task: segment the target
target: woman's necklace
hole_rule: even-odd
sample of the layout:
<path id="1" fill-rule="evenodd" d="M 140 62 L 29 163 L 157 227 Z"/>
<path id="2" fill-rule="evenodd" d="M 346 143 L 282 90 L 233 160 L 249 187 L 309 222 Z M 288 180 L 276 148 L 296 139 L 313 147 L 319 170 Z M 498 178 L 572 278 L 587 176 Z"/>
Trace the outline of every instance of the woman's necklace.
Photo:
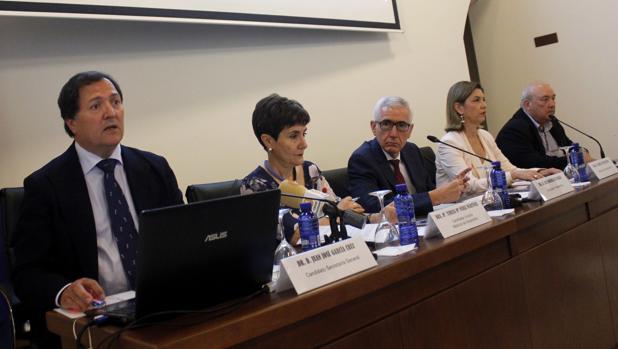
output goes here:
<path id="1" fill-rule="evenodd" d="M 273 169 L 268 160 L 265 160 L 264 163 L 264 167 L 269 173 L 270 174 L 280 181 L 284 181 L 286 179 L 280 175 Z M 294 166 L 292 170 L 293 181 L 296 181 L 296 170 Z"/>

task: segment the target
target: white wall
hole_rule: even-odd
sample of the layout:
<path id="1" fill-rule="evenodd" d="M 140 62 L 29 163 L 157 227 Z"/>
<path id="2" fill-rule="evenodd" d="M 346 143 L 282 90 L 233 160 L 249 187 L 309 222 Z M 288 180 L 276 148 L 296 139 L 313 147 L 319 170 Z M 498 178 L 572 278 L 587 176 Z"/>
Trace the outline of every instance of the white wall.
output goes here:
<path id="1" fill-rule="evenodd" d="M 608 157 L 618 158 L 618 116 L 616 112 L 618 101 L 617 81 L 618 31 L 618 2 L 609 0 L 584 1 L 572 0 L 479 0 L 470 8 L 470 16 L 481 80 L 485 88 L 488 99 L 488 120 L 490 131 L 495 135 L 518 107 L 521 90 L 529 81 L 544 80 L 552 84 L 557 95 L 557 117 L 595 136 L 602 144 Z M 581 142 L 598 158 L 598 146 L 587 138 L 567 129 L 567 133 L 572 140 Z M 559 43 L 535 48 L 534 37 L 554 33 L 558 34 Z"/>
<path id="2" fill-rule="evenodd" d="M 398 5 L 404 33 L 371 33 L 160 23 L 0 17 L 0 187 L 20 186 L 24 177 L 64 151 L 71 141 L 64 133 L 55 100 L 62 84 L 73 74 L 79 71 L 94 69 L 111 73 L 119 82 L 125 95 L 126 121 L 125 144 L 159 153 L 167 158 L 175 171 L 183 192 L 187 184 L 242 178 L 266 157 L 254 136 L 250 121 L 252 110 L 259 99 L 273 92 L 299 100 L 312 115 L 306 159 L 314 161 L 323 169 L 346 166 L 349 154 L 363 141 L 370 138 L 369 122 L 373 104 L 381 95 L 400 95 L 412 102 L 416 125 L 412 138 L 420 145 L 427 144 L 425 134 L 441 134 L 444 122 L 444 101 L 447 89 L 455 81 L 469 78 L 462 38 L 468 4 L 457 0 L 431 2 L 416 0 L 399 0 Z"/>

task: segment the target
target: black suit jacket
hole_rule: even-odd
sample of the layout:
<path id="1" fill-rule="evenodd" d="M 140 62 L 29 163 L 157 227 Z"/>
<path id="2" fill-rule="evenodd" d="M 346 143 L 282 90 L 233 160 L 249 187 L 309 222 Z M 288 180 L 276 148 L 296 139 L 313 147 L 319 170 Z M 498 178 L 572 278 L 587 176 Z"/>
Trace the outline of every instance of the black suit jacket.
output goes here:
<path id="1" fill-rule="evenodd" d="M 534 124 L 521 108 L 520 108 L 506 124 L 502 128 L 498 134 L 496 140 L 497 145 L 507 158 L 516 166 L 522 168 L 531 168 L 535 167 L 548 168 L 552 167 L 562 169 L 567 165 L 567 161 L 566 157 L 558 157 L 546 155 L 542 140 Z M 569 146 L 573 142 L 567 137 L 563 128 L 554 116 L 552 119 L 552 127 L 550 131 L 559 146 Z"/>
<path id="2" fill-rule="evenodd" d="M 369 212 L 380 212 L 379 200 L 367 194 L 376 190 L 390 189 L 394 194 L 396 182 L 394 172 L 390 165 L 377 140 L 365 141 L 359 148 L 355 150 L 349 159 L 348 165 L 349 191 L 352 196 L 359 197 L 359 203 Z M 416 215 L 425 215 L 433 210 L 432 204 L 428 191 L 435 189 L 430 172 L 424 165 L 423 159 L 418 147 L 408 141 L 401 151 L 400 157 L 417 192 L 413 196 Z M 390 194 L 385 200 L 385 206 L 393 200 L 394 195 Z"/>
<path id="3" fill-rule="evenodd" d="M 75 147 L 71 145 L 68 150 L 28 177 L 24 181 L 25 194 L 15 235 L 15 251 L 16 261 L 13 276 L 13 280 L 16 292 L 23 304 L 36 316 L 41 316 L 46 311 L 55 307 L 55 298 L 60 289 L 68 283 L 83 277 L 98 279 L 98 262 L 95 223 L 85 180 Z M 122 146 L 122 155 L 124 167 L 136 211 L 182 203 L 182 195 L 178 188 L 176 179 L 166 160 L 154 154 L 136 149 Z"/>

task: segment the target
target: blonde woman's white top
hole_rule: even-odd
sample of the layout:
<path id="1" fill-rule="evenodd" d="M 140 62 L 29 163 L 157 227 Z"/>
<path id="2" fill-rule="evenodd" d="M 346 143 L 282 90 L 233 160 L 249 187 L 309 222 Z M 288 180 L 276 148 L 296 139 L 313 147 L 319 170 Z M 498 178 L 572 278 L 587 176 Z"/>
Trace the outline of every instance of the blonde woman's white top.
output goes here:
<path id="1" fill-rule="evenodd" d="M 470 179 L 464 195 L 469 196 L 483 192 L 487 189 L 487 185 L 486 172 L 483 166 L 489 166 L 489 163 L 471 155 L 442 144 L 438 144 L 436 159 L 436 182 L 437 186 L 443 185 L 454 179 L 456 175 L 468 167 L 473 168 L 469 174 Z M 478 129 L 477 131 L 481 143 L 486 153 L 484 157 L 496 161 L 500 161 L 502 169 L 506 172 L 507 180 L 510 184 L 512 180 L 510 171 L 518 169 L 505 157 L 498 147 L 492 135 L 484 129 Z M 442 141 L 474 153 L 473 149 L 463 131 L 450 131 L 441 138 Z"/>

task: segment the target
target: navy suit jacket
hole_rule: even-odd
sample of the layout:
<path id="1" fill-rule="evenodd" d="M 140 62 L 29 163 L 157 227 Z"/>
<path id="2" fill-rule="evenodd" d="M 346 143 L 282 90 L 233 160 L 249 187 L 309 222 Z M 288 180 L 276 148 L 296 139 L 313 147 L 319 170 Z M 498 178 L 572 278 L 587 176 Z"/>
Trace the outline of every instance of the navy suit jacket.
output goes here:
<path id="1" fill-rule="evenodd" d="M 501 129 L 496 138 L 496 143 L 505 156 L 516 166 L 522 168 L 534 168 L 534 167 L 563 169 L 567 164 L 566 157 L 549 156 L 545 154 L 545 149 L 539 133 L 534 124 L 521 108 L 520 108 L 506 124 Z M 559 146 L 570 146 L 572 142 L 566 135 L 564 129 L 555 117 L 552 117 L 552 127 L 550 132 Z"/>
<path id="2" fill-rule="evenodd" d="M 364 207 L 367 212 L 380 212 L 379 200 L 367 194 L 376 190 L 390 189 L 394 194 L 396 182 L 394 172 L 376 138 L 372 140 L 364 142 L 359 148 L 354 151 L 348 162 L 349 191 L 353 197 L 359 197 L 358 202 Z M 412 195 L 413 197 L 416 215 L 425 215 L 432 211 L 433 207 L 428 192 L 435 189 L 429 170 L 424 167 L 424 162 L 419 149 L 415 144 L 407 142 L 399 155 L 404 165 L 416 190 L 416 194 Z M 395 196 L 391 194 L 385 198 L 385 205 L 389 204 Z"/>
<path id="3" fill-rule="evenodd" d="M 46 311 L 55 307 L 55 298 L 60 289 L 68 283 L 83 277 L 98 280 L 98 272 L 97 237 L 93 214 L 85 180 L 75 147 L 71 145 L 65 152 L 28 177 L 24 181 L 25 194 L 15 235 L 15 266 L 13 276 L 14 287 L 17 295 L 33 316 L 41 316 Z M 136 211 L 183 203 L 182 195 L 178 188 L 176 179 L 166 160 L 162 157 L 136 149 L 122 146 L 121 152 L 125 171 Z"/>

